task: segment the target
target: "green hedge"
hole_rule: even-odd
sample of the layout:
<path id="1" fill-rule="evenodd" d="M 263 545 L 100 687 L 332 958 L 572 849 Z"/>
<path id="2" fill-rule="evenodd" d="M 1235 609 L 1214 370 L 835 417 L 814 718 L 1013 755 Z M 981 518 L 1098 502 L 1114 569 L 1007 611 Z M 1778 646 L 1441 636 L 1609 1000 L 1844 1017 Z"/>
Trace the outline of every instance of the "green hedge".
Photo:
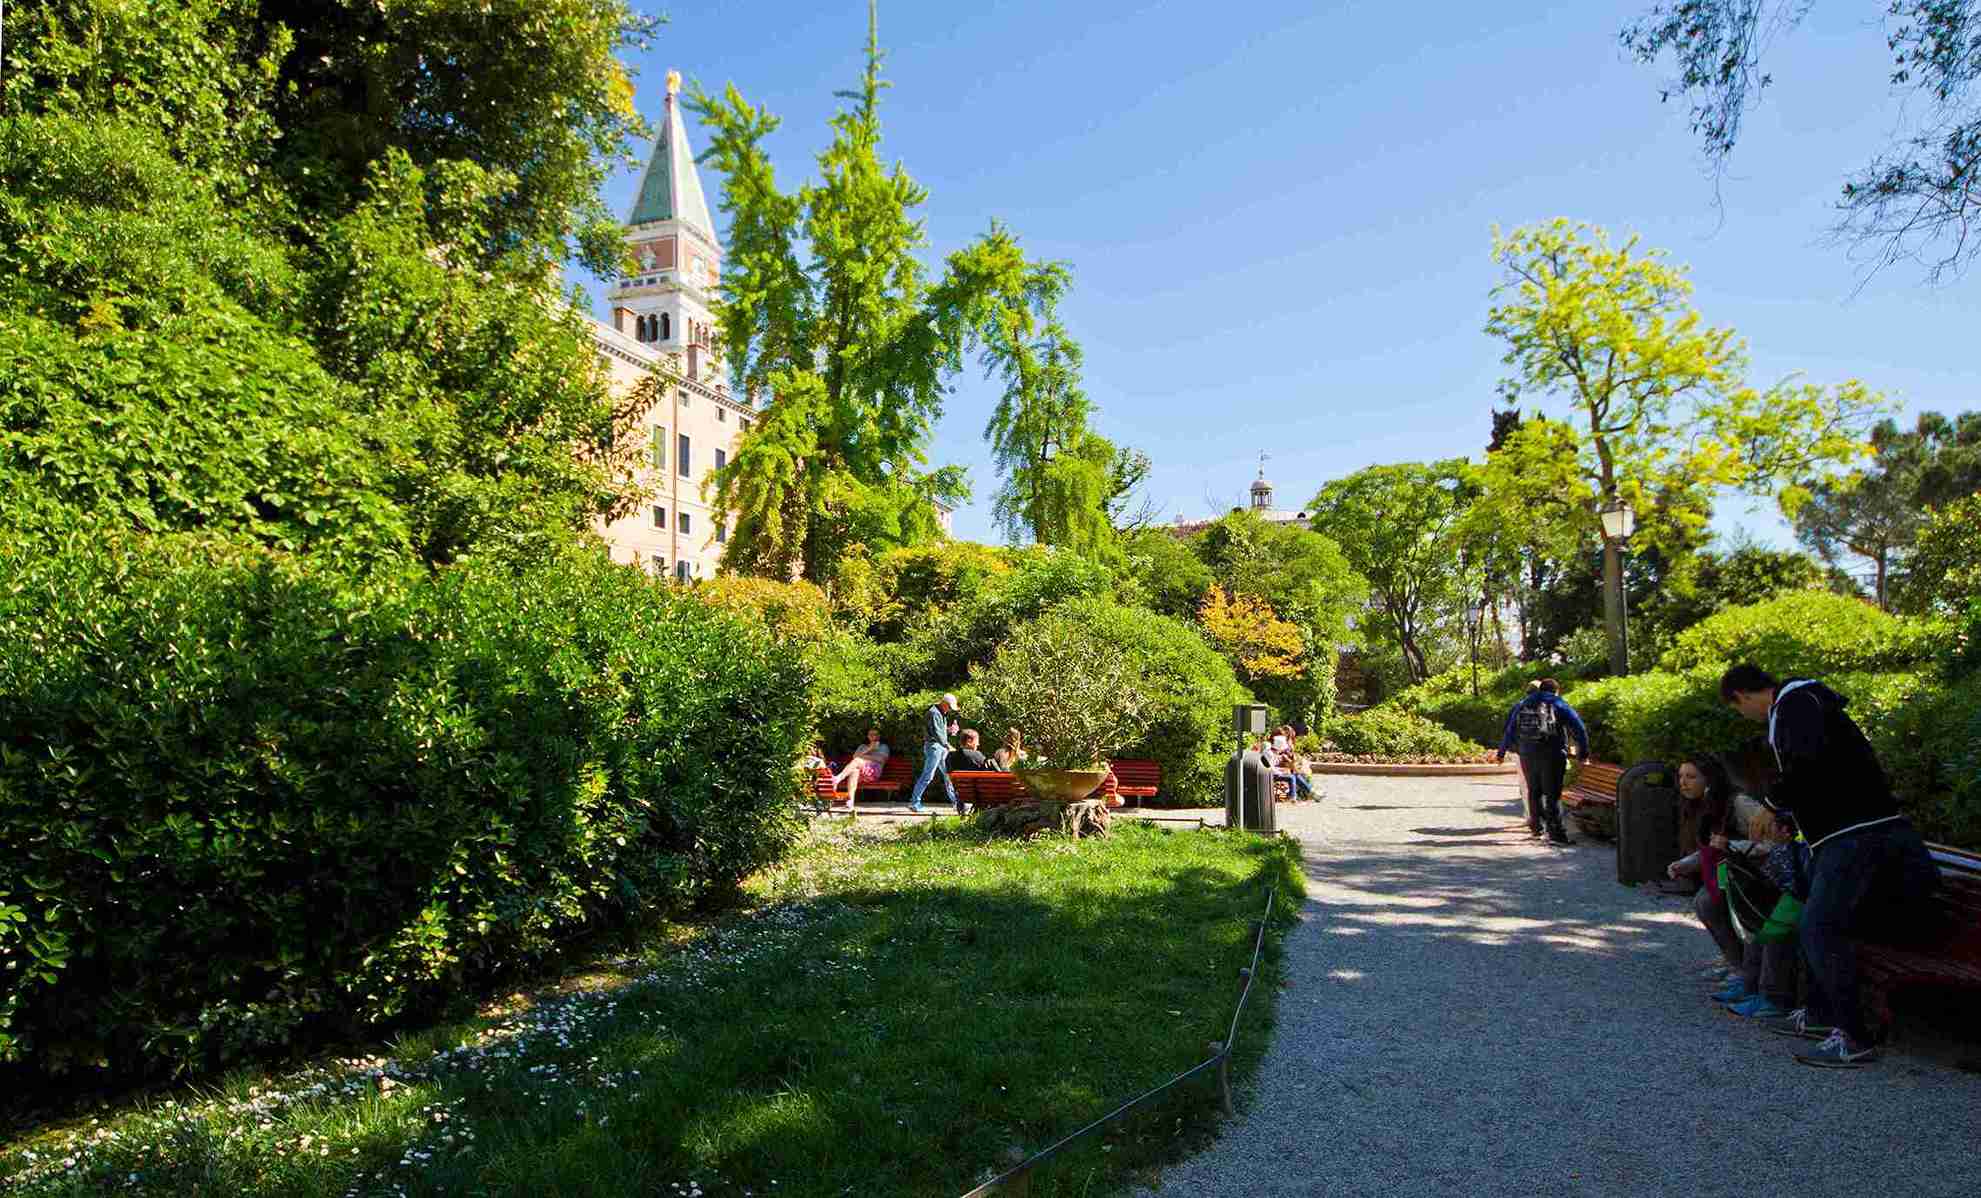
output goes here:
<path id="1" fill-rule="evenodd" d="M 1696 670 L 1719 670 L 1748 661 L 1779 676 L 1821 676 L 1853 671 L 1886 671 L 1906 669 L 1929 660 L 1944 643 L 1947 631 L 1935 621 L 1891 616 L 1865 601 L 1823 592 L 1796 592 L 1754 605 L 1726 608 L 1679 634 L 1659 663 L 1659 670 L 1680 673 Z"/>
<path id="2" fill-rule="evenodd" d="M 1889 775 L 1900 802 L 1928 838 L 1963 845 L 1981 845 L 1981 713 L 1981 676 L 1949 684 L 1930 672 L 1841 673 L 1822 680 L 1849 701 L 1848 712 L 1864 730 Z M 1628 764 L 1647 759 L 1675 761 L 1691 753 L 1724 751 L 1764 733 L 1760 725 L 1741 719 L 1718 699 L 1718 670 L 1700 670 L 1687 674 L 1657 672 L 1582 684 L 1567 696 L 1588 726 L 1595 757 Z"/>
<path id="3" fill-rule="evenodd" d="M 1458 757 L 1476 752 L 1478 748 L 1428 719 L 1403 711 L 1377 707 L 1356 715 L 1336 717 L 1327 723 L 1323 731 L 1324 741 L 1336 751 L 1353 755 L 1395 758 L 1420 757 Z"/>
<path id="4" fill-rule="evenodd" d="M 793 760 L 807 725 L 805 666 L 762 633 L 595 553 L 573 554 L 518 577 L 474 565 L 362 585 L 280 556 L 162 541 L 95 541 L 47 555 L 0 554 L 0 897 L 6 1054 L 44 1071 L 93 1062 L 125 1073 L 204 1066 L 265 1046 L 290 1045 L 436 1007 L 470 980 L 502 973 L 551 953 L 562 938 L 719 891 L 779 852 L 795 834 Z"/>

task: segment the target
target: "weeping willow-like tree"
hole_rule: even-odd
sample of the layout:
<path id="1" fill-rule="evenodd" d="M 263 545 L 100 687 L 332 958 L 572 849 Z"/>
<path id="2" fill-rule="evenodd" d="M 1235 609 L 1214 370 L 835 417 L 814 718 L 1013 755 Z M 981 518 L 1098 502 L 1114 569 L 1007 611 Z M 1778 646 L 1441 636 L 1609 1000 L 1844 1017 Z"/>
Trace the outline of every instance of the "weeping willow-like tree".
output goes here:
<path id="1" fill-rule="evenodd" d="M 884 166 L 880 156 L 881 53 L 871 5 L 866 64 L 859 90 L 840 94 L 850 103 L 831 119 L 832 141 L 817 158 L 820 180 L 788 191 L 780 187 L 763 142 L 780 120 L 747 102 L 732 84 L 719 99 L 696 87 L 690 104 L 714 133 L 704 158 L 724 179 L 721 207 L 730 220 L 727 266 L 717 320 L 733 374 L 749 394 L 769 397 L 763 416 L 742 439 L 732 460 L 715 474 L 716 504 L 735 518 L 725 569 L 827 582 L 847 545 L 911 545 L 937 536 L 932 499 L 954 503 L 966 493 L 961 468 L 928 469 L 925 447 L 951 380 L 972 348 L 998 340 L 1029 341 L 1068 281 L 1063 265 L 1028 261 L 1011 232 L 995 223 L 976 241 L 949 256 L 933 281 L 920 256 L 928 241 L 919 210 L 928 195 L 900 165 Z"/>

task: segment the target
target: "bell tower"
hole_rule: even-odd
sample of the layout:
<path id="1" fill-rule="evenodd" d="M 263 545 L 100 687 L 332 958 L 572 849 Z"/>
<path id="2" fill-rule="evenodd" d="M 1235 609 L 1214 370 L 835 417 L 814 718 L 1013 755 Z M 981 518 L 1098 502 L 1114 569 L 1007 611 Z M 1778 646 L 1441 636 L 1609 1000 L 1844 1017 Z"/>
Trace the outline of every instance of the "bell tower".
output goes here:
<path id="1" fill-rule="evenodd" d="M 685 377 L 723 391 L 728 384 L 715 350 L 710 306 L 720 278 L 722 255 L 677 101 L 682 76 L 670 69 L 658 140 L 645 170 L 627 224 L 627 240 L 636 264 L 632 273 L 619 278 L 607 295 L 614 329 L 657 351 L 677 356 Z"/>

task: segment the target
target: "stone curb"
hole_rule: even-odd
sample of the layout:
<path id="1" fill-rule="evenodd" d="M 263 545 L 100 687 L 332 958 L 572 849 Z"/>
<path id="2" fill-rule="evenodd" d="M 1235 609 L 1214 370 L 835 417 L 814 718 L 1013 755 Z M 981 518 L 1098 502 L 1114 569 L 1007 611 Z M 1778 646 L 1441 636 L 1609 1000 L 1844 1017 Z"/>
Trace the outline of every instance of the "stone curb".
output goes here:
<path id="1" fill-rule="evenodd" d="M 1434 764 L 1314 763 L 1309 766 L 1314 774 L 1405 777 L 1486 776 L 1517 775 L 1519 770 L 1518 762 L 1510 761 L 1504 764 L 1483 763 Z"/>

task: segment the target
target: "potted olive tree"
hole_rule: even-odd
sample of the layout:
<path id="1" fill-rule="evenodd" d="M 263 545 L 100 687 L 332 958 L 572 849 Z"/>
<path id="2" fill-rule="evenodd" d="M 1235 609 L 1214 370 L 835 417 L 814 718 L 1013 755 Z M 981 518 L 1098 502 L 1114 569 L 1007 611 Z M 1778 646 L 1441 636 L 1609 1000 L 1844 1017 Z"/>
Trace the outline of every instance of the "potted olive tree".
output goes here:
<path id="1" fill-rule="evenodd" d="M 1029 757 L 1014 769 L 1036 798 L 1063 804 L 1087 798 L 1105 781 L 1107 757 L 1143 736 L 1149 723 L 1133 669 L 1118 651 L 1096 638 L 1082 623 L 1064 614 L 1049 614 L 1019 626 L 986 665 L 973 671 L 973 692 L 989 729 L 1017 728 L 1022 734 Z"/>

